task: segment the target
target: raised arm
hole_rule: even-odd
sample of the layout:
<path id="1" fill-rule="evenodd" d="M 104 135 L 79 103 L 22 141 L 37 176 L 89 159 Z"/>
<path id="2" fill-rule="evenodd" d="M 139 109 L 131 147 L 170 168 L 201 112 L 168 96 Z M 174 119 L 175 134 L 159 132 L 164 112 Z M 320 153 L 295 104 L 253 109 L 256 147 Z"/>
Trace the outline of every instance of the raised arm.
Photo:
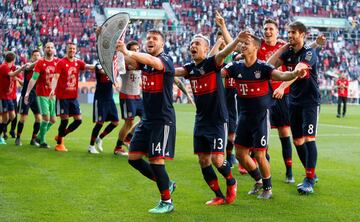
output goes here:
<path id="1" fill-rule="evenodd" d="M 19 74 L 20 72 L 24 71 L 27 66 L 26 64 L 22 66 L 14 71 L 8 73 L 9 76 L 15 76 Z"/>
<path id="2" fill-rule="evenodd" d="M 230 34 L 228 30 L 227 29 L 224 18 L 221 15 L 217 10 L 215 13 L 215 19 L 216 23 L 219 27 L 221 31 L 224 38 L 225 43 L 228 44 L 232 42 L 233 40 L 233 39 Z"/>
<path id="3" fill-rule="evenodd" d="M 321 46 L 325 45 L 326 41 L 326 39 L 325 35 L 322 34 L 322 35 L 317 36 L 316 40 L 311 43 L 310 42 L 310 47 L 315 49 L 319 47 L 323 47 Z"/>
<path id="4" fill-rule="evenodd" d="M 125 45 L 124 41 L 120 40 L 117 42 L 117 46 L 116 49 L 124 54 L 125 58 L 128 57 L 131 59 L 135 60 L 138 63 L 150 66 L 157 70 L 163 70 L 164 68 L 164 66 L 161 60 L 161 59 L 158 58 L 154 56 L 144 53 L 136 52 L 128 50 L 127 49 Z M 125 61 L 127 60 L 126 58 Z"/>
<path id="5" fill-rule="evenodd" d="M 267 61 L 267 63 L 271 64 L 272 65 L 276 68 L 281 67 L 279 66 L 283 65 L 283 61 L 280 58 L 281 55 L 289 48 L 289 44 L 286 44 L 283 46 L 274 53 Z"/>
<path id="6" fill-rule="evenodd" d="M 251 40 L 251 36 L 250 33 L 246 32 L 240 32 L 236 38 L 222 50 L 218 53 L 215 56 L 215 58 L 216 66 L 220 67 L 224 62 L 224 60 L 230 53 L 234 51 L 234 50 L 238 44 L 238 43 Z"/>
<path id="7" fill-rule="evenodd" d="M 218 38 L 218 39 L 212 48 L 208 55 L 210 57 L 217 54 L 219 51 L 220 46 L 224 43 L 224 42 L 223 38 Z"/>

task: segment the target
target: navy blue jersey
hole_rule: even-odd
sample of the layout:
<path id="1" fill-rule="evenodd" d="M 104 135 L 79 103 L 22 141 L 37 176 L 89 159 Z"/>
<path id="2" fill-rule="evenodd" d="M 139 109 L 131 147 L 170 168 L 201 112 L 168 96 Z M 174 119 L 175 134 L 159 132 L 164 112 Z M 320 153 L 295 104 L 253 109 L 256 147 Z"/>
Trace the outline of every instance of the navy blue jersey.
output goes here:
<path id="1" fill-rule="evenodd" d="M 26 93 L 28 85 L 29 85 L 29 81 L 31 80 L 33 74 L 33 70 L 25 70 L 24 73 L 23 83 L 23 87 L 21 92 L 21 96 L 23 96 L 24 97 Z M 36 84 L 31 91 L 30 94 L 36 95 L 35 91 L 36 87 Z"/>
<path id="2" fill-rule="evenodd" d="M 272 91 L 270 83 L 271 74 L 274 69 L 274 67 L 262 61 L 258 60 L 251 66 L 246 68 L 244 61 L 237 61 L 227 64 L 224 68 L 225 72 L 227 72 L 228 76 L 234 78 L 236 86 L 238 92 L 237 96 L 239 105 L 239 112 L 256 111 L 262 111 L 269 108 L 273 104 L 272 97 Z"/>
<path id="3" fill-rule="evenodd" d="M 298 78 L 290 87 L 290 95 L 289 100 L 290 104 L 297 105 L 307 106 L 308 105 L 316 105 L 320 104 L 320 94 L 317 77 L 317 55 L 314 49 L 309 46 L 304 45 L 297 53 L 291 48 L 284 52 L 280 57 L 283 61 L 288 71 L 292 71 L 298 63 L 303 63 L 312 68 L 307 72 L 307 75 L 303 78 Z"/>
<path id="4" fill-rule="evenodd" d="M 228 114 L 226 106 L 225 96 L 224 89 L 220 72 L 221 67 L 216 67 L 215 58 L 214 56 L 207 58 L 197 65 L 193 62 L 185 65 L 184 67 L 187 72 L 186 78 L 190 80 L 192 90 L 194 95 L 196 107 L 196 125 L 207 125 L 220 124 L 224 123 L 228 121 Z"/>
<path id="5" fill-rule="evenodd" d="M 113 100 L 113 90 L 112 83 L 108 77 L 104 72 L 102 74 L 101 70 L 103 70 L 100 64 L 98 62 L 95 66 L 95 72 L 97 84 L 96 85 L 96 89 L 94 97 L 96 99 L 106 101 Z"/>
<path id="6" fill-rule="evenodd" d="M 175 71 L 172 59 L 164 53 L 160 53 L 157 57 L 162 61 L 164 68 L 163 70 L 159 71 L 148 65 L 140 64 L 140 70 L 142 70 L 142 86 L 144 109 L 143 121 L 154 122 L 160 122 L 172 125 L 175 124 L 175 112 L 172 104 L 173 100 L 173 87 Z"/>

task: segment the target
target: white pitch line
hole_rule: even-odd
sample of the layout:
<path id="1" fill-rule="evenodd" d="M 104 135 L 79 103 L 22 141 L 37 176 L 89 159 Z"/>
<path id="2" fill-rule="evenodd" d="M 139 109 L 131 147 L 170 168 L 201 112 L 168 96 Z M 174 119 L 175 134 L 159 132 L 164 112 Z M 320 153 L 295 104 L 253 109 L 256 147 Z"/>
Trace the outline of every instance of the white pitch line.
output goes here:
<path id="1" fill-rule="evenodd" d="M 319 124 L 320 126 L 324 126 L 337 128 L 350 129 L 360 129 L 360 127 L 348 126 L 342 125 L 328 124 Z"/>

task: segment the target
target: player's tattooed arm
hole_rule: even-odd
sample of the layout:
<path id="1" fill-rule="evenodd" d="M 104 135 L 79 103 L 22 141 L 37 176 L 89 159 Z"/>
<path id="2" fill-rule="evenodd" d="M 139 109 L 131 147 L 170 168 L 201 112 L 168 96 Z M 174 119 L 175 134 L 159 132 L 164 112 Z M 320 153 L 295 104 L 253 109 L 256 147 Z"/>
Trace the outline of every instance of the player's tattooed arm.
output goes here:
<path id="1" fill-rule="evenodd" d="M 161 59 L 146 53 L 136 52 L 128 50 L 127 49 L 125 45 L 124 41 L 120 40 L 117 43 L 117 45 L 116 50 L 119 51 L 123 53 L 125 57 L 125 61 L 127 61 L 126 57 L 130 57 L 127 59 L 132 59 L 138 63 L 150 66 L 157 70 L 164 70 L 164 66 L 162 61 L 161 60 Z"/>
<path id="2" fill-rule="evenodd" d="M 51 89 L 50 96 L 49 94 L 50 99 L 54 99 L 55 93 L 55 89 L 57 85 L 58 80 L 60 75 L 59 73 L 55 73 L 52 80 L 51 85 Z"/>
<path id="3" fill-rule="evenodd" d="M 187 97 L 191 104 L 195 106 L 195 104 L 191 96 L 188 91 L 187 92 L 185 85 L 180 81 L 181 80 L 175 77 L 174 80 L 174 82 L 177 86 Z"/>
<path id="4" fill-rule="evenodd" d="M 279 70 L 275 69 L 273 70 L 271 74 L 271 78 L 274 80 L 285 81 L 289 81 L 294 79 L 298 77 L 301 78 L 305 76 L 308 72 L 310 68 L 311 67 L 306 66 L 305 64 L 299 63 L 295 69 L 294 71 L 289 71 L 283 72 Z"/>
<path id="5" fill-rule="evenodd" d="M 218 11 L 216 11 L 215 14 L 215 20 L 217 25 L 219 26 L 223 36 L 225 43 L 228 44 L 232 42 L 233 40 L 233 39 L 230 34 L 226 26 L 225 21 L 224 19 Z"/>
<path id="6" fill-rule="evenodd" d="M 267 61 L 267 63 L 271 64 L 272 65 L 276 68 L 281 67 L 279 66 L 283 65 L 283 61 L 280 58 L 281 55 L 288 49 L 290 45 L 288 44 L 286 44 L 283 46 L 274 53 Z"/>
<path id="7" fill-rule="evenodd" d="M 218 53 L 215 56 L 215 58 L 216 66 L 219 67 L 224 64 L 224 59 L 232 52 L 233 52 L 237 45 L 241 42 L 249 41 L 251 40 L 251 36 L 249 32 L 243 32 L 240 32 L 236 38 L 222 50 Z"/>
<path id="8" fill-rule="evenodd" d="M 323 46 L 324 44 L 325 46 L 326 40 L 326 39 L 325 35 L 320 35 L 318 36 L 317 36 L 316 40 L 311 43 L 310 42 L 310 47 L 315 49 Z"/>

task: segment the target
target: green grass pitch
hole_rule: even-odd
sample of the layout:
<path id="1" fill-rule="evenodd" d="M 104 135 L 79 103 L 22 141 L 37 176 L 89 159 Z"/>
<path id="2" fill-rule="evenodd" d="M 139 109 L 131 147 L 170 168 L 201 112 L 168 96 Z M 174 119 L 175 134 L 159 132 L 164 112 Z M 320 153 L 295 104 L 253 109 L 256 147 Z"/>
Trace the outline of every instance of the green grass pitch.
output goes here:
<path id="1" fill-rule="evenodd" d="M 238 181 L 238 196 L 233 205 L 213 206 L 204 206 L 205 202 L 214 196 L 202 178 L 197 158 L 193 153 L 192 140 L 194 117 L 194 108 L 189 105 L 176 105 L 177 124 L 176 153 L 175 160 L 167 162 L 166 167 L 171 178 L 177 181 L 177 189 L 173 196 L 175 212 L 165 215 L 151 215 L 146 211 L 155 206 L 160 198 L 155 184 L 130 167 L 124 157 L 113 156 L 112 152 L 119 127 L 104 139 L 104 153 L 99 155 L 90 155 L 86 152 L 92 128 L 92 106 L 81 104 L 84 122 L 78 130 L 66 137 L 65 144 L 70 151 L 66 153 L 56 153 L 53 149 L 47 150 L 36 148 L 29 145 L 29 137 L 32 130 L 32 118 L 26 123 L 22 138 L 23 147 L 16 147 L 13 139 L 8 139 L 8 145 L 0 145 L 0 221 L 112 221 L 317 221 L 360 221 L 359 197 L 360 171 L 360 106 L 349 106 L 347 118 L 339 119 L 335 117 L 336 106 L 322 105 L 317 141 L 318 147 L 318 157 L 317 174 L 320 180 L 315 189 L 315 194 L 308 196 L 300 196 L 296 190 L 296 184 L 302 180 L 304 173 L 294 147 L 293 151 L 293 164 L 296 183 L 292 185 L 283 183 L 285 169 L 281 154 L 280 142 L 276 131 L 272 130 L 270 143 L 271 167 L 274 195 L 272 200 L 257 200 L 255 196 L 250 196 L 246 193 L 254 183 L 249 176 L 241 176 L 235 166 L 233 173 Z M 47 138 L 50 145 L 54 148 L 55 142 L 53 138 L 57 131 L 58 123 L 51 128 Z M 225 193 L 225 180 L 219 176 L 222 187 Z"/>

